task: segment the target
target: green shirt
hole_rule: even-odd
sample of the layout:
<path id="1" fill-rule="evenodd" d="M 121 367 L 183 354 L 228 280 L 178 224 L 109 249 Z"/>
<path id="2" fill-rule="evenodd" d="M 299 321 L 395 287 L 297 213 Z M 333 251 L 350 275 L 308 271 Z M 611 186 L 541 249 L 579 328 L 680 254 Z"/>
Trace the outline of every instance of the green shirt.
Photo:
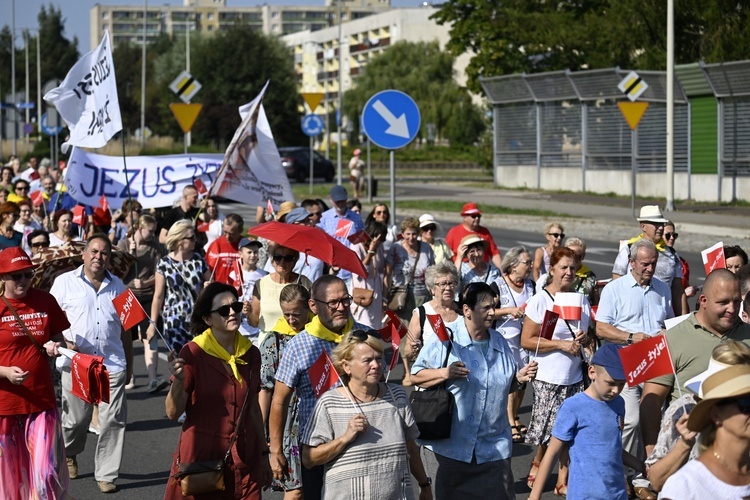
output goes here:
<path id="1" fill-rule="evenodd" d="M 750 342 L 750 325 L 744 323 L 739 320 L 723 337 L 719 337 L 702 326 L 697 320 L 695 311 L 686 319 L 665 333 L 674 368 L 683 391 L 687 391 L 684 385 L 690 379 L 706 370 L 714 347 L 727 340 Z M 675 376 L 671 374 L 655 378 L 648 381 L 673 388 L 670 401 L 676 400 L 680 395 L 674 383 Z"/>

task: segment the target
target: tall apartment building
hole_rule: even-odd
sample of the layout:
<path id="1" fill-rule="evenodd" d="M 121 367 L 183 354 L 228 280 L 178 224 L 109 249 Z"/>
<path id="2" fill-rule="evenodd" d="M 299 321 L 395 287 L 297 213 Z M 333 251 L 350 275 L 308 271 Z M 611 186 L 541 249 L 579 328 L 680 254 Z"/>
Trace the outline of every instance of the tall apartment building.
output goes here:
<path id="1" fill-rule="evenodd" d="M 304 30 L 317 31 L 338 24 L 337 12 L 338 6 L 336 0 L 327 0 L 323 6 L 287 6 L 265 5 L 250 7 L 227 7 L 226 0 L 183 0 L 183 6 L 158 5 L 158 0 L 152 0 L 146 8 L 146 27 L 144 35 L 144 9 L 142 3 L 130 5 L 94 5 L 90 10 L 90 43 L 92 50 L 100 41 L 106 28 L 114 45 L 126 42 L 137 44 L 153 42 L 160 34 L 184 35 L 188 30 L 203 33 L 211 33 L 239 24 L 265 33 L 279 36 Z M 341 0 L 341 19 L 345 22 L 362 18 L 390 9 L 390 0 Z"/>

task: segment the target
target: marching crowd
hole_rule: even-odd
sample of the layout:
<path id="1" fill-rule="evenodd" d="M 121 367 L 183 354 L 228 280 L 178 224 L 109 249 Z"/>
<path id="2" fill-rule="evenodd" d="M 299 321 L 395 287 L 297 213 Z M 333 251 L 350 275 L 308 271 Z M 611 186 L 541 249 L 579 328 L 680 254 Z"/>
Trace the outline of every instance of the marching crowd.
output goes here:
<path id="1" fill-rule="evenodd" d="M 387 205 L 377 203 L 367 215 L 343 186 L 333 186 L 328 199 L 283 203 L 274 213 L 260 206 L 252 225 L 237 214 L 221 214 L 218 199 L 200 196 L 197 186 L 186 186 L 174 207 L 148 213 L 133 199 L 112 215 L 106 205 L 79 208 L 69 194 L 56 188 L 59 172 L 35 163 L 22 172 L 7 166 L 0 176 L 0 271 L 3 284 L 0 329 L 0 481 L 3 499 L 67 498 L 90 427 L 97 431 L 94 476 L 102 493 L 115 492 L 126 438 L 127 390 L 133 387 L 133 340 L 142 340 L 150 394 L 166 390 L 166 415 L 183 423 L 171 464 L 165 498 L 259 498 L 266 487 L 284 491 L 284 498 L 409 499 L 455 499 L 465 495 L 516 498 L 511 463 L 515 442 L 537 446 L 526 482 L 532 498 L 539 498 L 557 465 L 554 494 L 573 498 L 736 499 L 750 497 L 750 324 L 750 268 L 747 255 L 738 245 L 723 248 L 727 267 L 711 271 L 702 286 L 689 285 L 690 269 L 674 248 L 678 233 L 656 206 L 643 206 L 631 238 L 622 244 L 610 276 L 598 277 L 585 265 L 586 243 L 579 237 L 566 237 L 562 223 L 551 222 L 544 227 L 544 245 L 531 250 L 518 245 L 501 254 L 475 202 L 463 205 L 460 223 L 446 232 L 429 213 L 393 224 Z M 662 334 L 666 340 L 674 372 L 629 387 L 619 350 Z M 103 357 L 109 378 L 109 401 L 91 405 L 79 399 L 63 348 Z M 82 264 L 57 275 L 48 290 L 30 286 L 48 255 L 78 239 Z M 129 288 L 151 318 L 125 332 L 112 300 Z M 549 329 L 544 317 L 561 295 L 580 293 L 581 320 L 558 319 Z M 316 251 L 336 244 L 350 248 L 367 275 L 349 263 Z M 320 394 L 319 360 L 339 377 L 333 388 Z M 169 379 L 159 376 L 158 349 L 160 338 L 169 350 Z M 533 391 L 532 413 L 526 426 L 518 417 L 525 391 Z M 389 381 L 390 368 L 400 359 L 406 370 L 400 385 Z M 274 219 L 268 236 L 254 235 L 255 225 Z M 111 264 L 118 255 L 130 264 L 120 273 Z M 386 342 L 395 330 L 401 342 Z"/>

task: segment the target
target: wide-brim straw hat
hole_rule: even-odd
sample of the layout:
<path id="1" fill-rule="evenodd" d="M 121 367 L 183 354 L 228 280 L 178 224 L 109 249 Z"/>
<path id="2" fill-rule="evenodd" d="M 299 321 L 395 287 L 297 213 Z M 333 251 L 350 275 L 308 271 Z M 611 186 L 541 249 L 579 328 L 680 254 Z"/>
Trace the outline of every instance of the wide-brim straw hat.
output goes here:
<path id="1" fill-rule="evenodd" d="M 703 399 L 697 404 L 689 414 L 688 423 L 688 428 L 695 432 L 701 432 L 710 422 L 710 409 L 725 400 L 750 394 L 750 365 L 741 364 L 726 368 L 708 377 L 702 384 Z"/>

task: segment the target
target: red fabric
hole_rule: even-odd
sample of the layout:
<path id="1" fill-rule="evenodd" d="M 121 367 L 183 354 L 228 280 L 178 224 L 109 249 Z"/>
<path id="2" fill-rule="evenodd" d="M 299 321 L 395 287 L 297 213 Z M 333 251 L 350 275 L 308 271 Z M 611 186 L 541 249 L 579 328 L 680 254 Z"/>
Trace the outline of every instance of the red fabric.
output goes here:
<path id="1" fill-rule="evenodd" d="M 559 316 L 559 314 L 548 309 L 545 313 L 542 324 L 540 330 L 540 336 L 548 340 L 551 340 L 553 336 Z"/>
<path id="2" fill-rule="evenodd" d="M 389 365 L 389 371 L 393 369 L 397 363 L 399 358 L 398 354 L 400 349 L 400 344 L 402 336 L 406 333 L 407 330 L 397 316 L 395 316 L 395 321 L 393 320 L 391 315 L 389 315 L 385 325 L 378 331 L 382 339 L 386 342 L 390 342 L 393 350 L 391 361 Z"/>
<path id="3" fill-rule="evenodd" d="M 236 279 L 236 274 L 231 272 L 237 268 L 235 262 L 240 259 L 238 248 L 238 244 L 233 244 L 228 241 L 226 236 L 222 235 L 211 243 L 206 253 L 206 261 L 213 274 L 213 281 L 229 284 L 236 287 L 242 283 Z M 234 279 L 230 277 L 230 273 L 235 277 Z"/>
<path id="4" fill-rule="evenodd" d="M 134 327 L 147 318 L 147 314 L 131 289 L 129 288 L 119 295 L 112 301 L 122 324 L 124 329 L 128 330 Z"/>
<path id="5" fill-rule="evenodd" d="M 208 190 L 205 184 L 200 178 L 196 178 L 194 181 L 194 185 L 198 191 L 199 195 L 204 196 L 208 193 Z"/>
<path id="6" fill-rule="evenodd" d="M 361 230 L 347 237 L 347 238 L 352 244 L 365 243 L 371 239 L 367 232 L 365 230 Z"/>
<path id="7" fill-rule="evenodd" d="M 441 316 L 437 314 L 433 315 L 427 313 L 426 317 L 433 329 L 439 340 L 444 342 L 450 340 L 445 324 Z"/>
<path id="8" fill-rule="evenodd" d="M 101 402 L 109 403 L 110 399 L 110 394 L 109 375 L 103 364 L 104 358 L 101 356 L 96 356 L 88 354 L 78 353 L 72 359 L 71 373 L 72 381 L 71 393 L 89 404 L 98 404 Z"/>
<path id="9" fill-rule="evenodd" d="M 666 337 L 661 334 L 653 337 L 620 349 L 618 352 L 625 372 L 628 385 L 633 386 L 651 379 L 668 374 L 675 373 L 668 348 Z"/>
<path id="10" fill-rule="evenodd" d="M 43 193 L 41 190 L 37 190 L 30 193 L 30 198 L 34 206 L 41 206 L 44 202 L 44 198 Z"/>
<path id="11" fill-rule="evenodd" d="M 22 385 L 13 385 L 8 379 L 0 379 L 0 416 L 35 413 L 55 407 L 56 402 L 51 374 L 47 357 L 42 355 L 29 339 L 15 319 L 13 314 L 4 302 L 0 301 L 0 366 L 16 366 L 31 373 Z M 70 326 L 67 318 L 51 294 L 34 288 L 30 288 L 25 298 L 17 300 L 8 300 L 22 318 L 37 342 L 42 345 Z"/>
<path id="12" fill-rule="evenodd" d="M 73 210 L 72 223 L 81 226 L 85 224 L 86 219 L 85 208 L 81 205 L 76 205 Z"/>
<path id="13" fill-rule="evenodd" d="M 99 208 L 100 208 L 104 211 L 105 211 L 109 212 L 110 208 L 106 197 L 105 194 L 102 194 L 99 201 Z"/>
<path id="14" fill-rule="evenodd" d="M 354 224 L 354 222 L 350 220 L 341 218 L 339 221 L 333 236 L 336 238 L 344 238 L 348 237 L 351 230 Z"/>
<path id="15" fill-rule="evenodd" d="M 688 262 L 684 258 L 680 257 L 680 259 L 682 270 L 682 280 L 683 288 L 687 288 L 689 286 L 690 274 L 690 268 Z"/>
<path id="16" fill-rule="evenodd" d="M 339 376 L 335 368 L 326 351 L 324 349 L 318 359 L 308 368 L 308 373 L 313 391 L 317 399 L 323 394 L 336 385 L 340 380 Z"/>
<path id="17" fill-rule="evenodd" d="M 257 408 L 257 395 L 260 389 L 260 351 L 254 346 L 241 358 L 249 364 L 238 364 L 239 372 L 245 382 L 240 386 L 225 363 L 207 354 L 196 343 L 190 342 L 181 349 L 180 358 L 185 359 L 185 390 L 188 395 L 186 418 L 172 461 L 170 475 L 177 473 L 177 453 L 182 463 L 219 459 L 226 453 L 231 435 L 237 422 L 246 392 L 250 391 L 247 405 L 236 445 L 232 451 L 232 463 L 225 468 L 225 491 L 203 496 L 202 498 L 221 499 L 241 498 L 255 500 L 261 500 L 260 476 L 261 446 L 265 449 L 265 442 L 260 443 L 251 417 L 253 407 Z M 178 483 L 174 479 L 169 479 L 165 496 L 167 500 L 183 500 L 194 497 L 183 497 Z"/>
<path id="18" fill-rule="evenodd" d="M 462 223 L 450 229 L 447 234 L 445 239 L 455 256 L 458 252 L 458 248 L 461 241 L 464 237 L 470 234 L 477 234 L 479 237 L 488 242 L 489 246 L 489 252 L 485 252 L 485 260 L 489 262 L 489 258 L 499 254 L 499 250 L 494 241 L 488 229 L 480 226 L 477 231 L 471 231 L 465 228 Z"/>
<path id="19" fill-rule="evenodd" d="M 717 244 L 712 247 L 703 251 L 702 252 L 702 258 L 706 277 L 715 269 L 726 269 L 726 264 L 723 245 Z"/>

